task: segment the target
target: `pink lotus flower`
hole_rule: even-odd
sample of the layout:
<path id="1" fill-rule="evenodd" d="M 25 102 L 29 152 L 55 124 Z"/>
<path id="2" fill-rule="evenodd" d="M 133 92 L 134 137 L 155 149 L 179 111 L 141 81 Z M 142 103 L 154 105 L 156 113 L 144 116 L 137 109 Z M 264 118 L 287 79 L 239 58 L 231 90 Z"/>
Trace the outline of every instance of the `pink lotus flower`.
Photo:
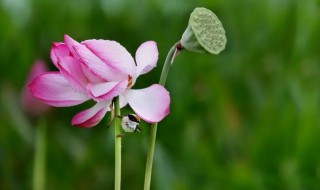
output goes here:
<path id="1" fill-rule="evenodd" d="M 51 106 L 62 107 L 78 105 L 92 98 L 96 103 L 94 106 L 75 115 L 72 120 L 72 124 L 81 127 L 92 127 L 99 123 L 109 109 L 112 99 L 118 95 L 120 98 L 120 107 L 124 107 L 128 103 L 138 116 L 150 123 L 159 122 L 169 114 L 170 97 L 168 91 L 160 85 L 155 84 L 147 88 L 136 90 L 131 89 L 139 75 L 145 74 L 151 70 L 156 66 L 158 58 L 158 52 L 156 43 L 152 41 L 144 42 L 138 49 L 135 56 L 136 62 L 125 48 L 115 41 L 103 40 L 87 40 L 80 43 L 65 34 L 64 43 L 54 43 L 51 52 L 51 59 L 60 72 L 49 72 L 36 78 L 29 86 L 33 95 Z"/>
<path id="2" fill-rule="evenodd" d="M 22 106 L 31 116 L 39 116 L 46 113 L 50 108 L 49 106 L 40 101 L 31 94 L 30 91 L 27 87 L 32 80 L 38 76 L 44 73 L 48 70 L 44 61 L 40 60 L 36 60 L 38 61 L 35 61 L 29 73 L 28 78 L 26 84 L 23 88 L 21 96 L 21 100 Z"/>

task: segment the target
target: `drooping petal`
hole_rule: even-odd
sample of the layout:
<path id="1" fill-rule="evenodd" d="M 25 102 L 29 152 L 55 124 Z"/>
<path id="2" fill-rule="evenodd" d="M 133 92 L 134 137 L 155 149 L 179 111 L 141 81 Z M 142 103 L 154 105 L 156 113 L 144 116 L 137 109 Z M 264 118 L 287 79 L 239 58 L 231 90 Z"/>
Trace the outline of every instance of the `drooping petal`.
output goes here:
<path id="1" fill-rule="evenodd" d="M 97 103 L 94 106 L 79 113 L 74 116 L 72 120 L 72 125 L 76 125 L 75 126 L 88 128 L 92 127 L 96 125 L 102 120 L 106 113 L 109 109 L 109 104 L 112 102 L 110 101 L 105 101 Z"/>
<path id="2" fill-rule="evenodd" d="M 134 76 L 132 77 L 136 76 L 136 66 L 134 60 L 129 52 L 121 45 L 118 42 L 106 40 L 87 40 L 82 42 L 80 42 L 84 45 L 92 52 L 98 57 L 106 64 L 113 69 L 120 73 L 124 74 L 124 77 L 127 77 L 127 75 Z"/>
<path id="3" fill-rule="evenodd" d="M 170 107 L 170 98 L 169 93 L 163 86 L 156 84 L 153 85 L 147 88 L 136 90 L 128 90 L 123 94 L 126 98 L 129 104 L 136 114 L 144 120 L 150 123 L 160 122 L 163 118 L 169 114 L 170 110 L 169 105 Z"/>
<path id="4" fill-rule="evenodd" d="M 137 49 L 135 57 L 136 58 L 137 66 L 137 74 L 139 75 L 144 74 L 148 72 L 153 69 L 156 65 L 158 60 L 158 51 L 156 42 L 152 41 L 148 41 L 144 43 L 140 45 L 141 46 Z"/>
<path id="5" fill-rule="evenodd" d="M 52 106 L 60 107 L 64 107 L 76 105 L 80 104 L 84 102 L 90 98 L 84 93 L 76 89 L 65 79 L 63 75 L 57 72 L 49 72 L 35 78 L 30 84 L 29 87 L 33 95 L 44 102 Z"/>
<path id="6" fill-rule="evenodd" d="M 60 69 L 58 63 L 63 57 L 68 56 L 71 54 L 71 53 L 66 45 L 63 43 L 54 42 L 50 52 L 50 56 L 53 63 L 58 69 Z"/>
<path id="7" fill-rule="evenodd" d="M 58 63 L 60 67 L 60 71 L 71 84 L 76 88 L 82 91 L 86 91 L 86 87 L 88 83 L 88 81 L 83 71 L 82 70 L 80 63 L 78 60 L 70 56 L 64 56 L 66 57 L 62 58 L 60 62 Z"/>
<path id="8" fill-rule="evenodd" d="M 93 99 L 98 100 L 96 101 L 110 100 L 122 93 L 125 92 L 126 88 L 127 88 L 128 82 L 127 80 L 122 80 L 124 81 L 116 82 L 108 82 L 96 84 L 89 84 L 88 87 L 87 87 Z"/>

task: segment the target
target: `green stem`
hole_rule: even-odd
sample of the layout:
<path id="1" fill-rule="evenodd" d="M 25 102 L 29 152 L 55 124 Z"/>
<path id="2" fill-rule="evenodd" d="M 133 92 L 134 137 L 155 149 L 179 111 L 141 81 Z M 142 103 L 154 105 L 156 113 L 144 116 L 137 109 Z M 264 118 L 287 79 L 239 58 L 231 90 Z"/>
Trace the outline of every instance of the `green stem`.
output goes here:
<path id="1" fill-rule="evenodd" d="M 145 177 L 144 186 L 144 190 L 149 190 L 150 188 L 152 172 L 152 168 L 153 162 L 154 152 L 156 139 L 157 129 L 158 123 L 155 123 L 151 125 L 151 133 L 148 150 L 146 166 Z M 177 47 L 177 44 L 175 44 L 169 51 L 166 58 L 162 71 L 159 82 L 160 85 L 165 86 L 166 80 L 170 69 L 171 63 L 172 62 L 174 58 L 174 54 Z"/>
<path id="2" fill-rule="evenodd" d="M 166 58 L 164 64 L 161 74 L 159 82 L 160 85 L 165 86 L 166 81 L 167 77 L 168 74 L 171 66 L 171 61 L 172 63 L 174 54 L 179 42 L 177 43 L 172 47 L 171 48 L 168 53 Z"/>
<path id="3" fill-rule="evenodd" d="M 114 102 L 115 116 L 114 120 L 115 136 L 115 190 L 120 190 L 121 188 L 121 136 L 120 138 L 121 133 L 120 118 L 118 117 L 120 114 L 119 97 L 116 97 Z"/>
<path id="4" fill-rule="evenodd" d="M 46 159 L 46 123 L 45 118 L 40 118 L 39 121 L 38 125 L 36 127 L 36 138 L 34 156 L 33 178 L 33 190 L 44 190 L 45 188 L 45 179 Z"/>

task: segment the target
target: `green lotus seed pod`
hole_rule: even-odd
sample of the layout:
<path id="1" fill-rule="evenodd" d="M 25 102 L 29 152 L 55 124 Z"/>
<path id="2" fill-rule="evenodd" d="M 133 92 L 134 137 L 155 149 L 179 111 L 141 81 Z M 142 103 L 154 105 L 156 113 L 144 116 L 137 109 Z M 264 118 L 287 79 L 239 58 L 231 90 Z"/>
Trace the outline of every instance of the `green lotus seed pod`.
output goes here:
<path id="1" fill-rule="evenodd" d="M 186 49 L 190 51 L 198 52 L 202 53 L 205 52 L 213 54 L 218 54 L 224 49 L 227 42 L 227 39 L 225 35 L 225 31 L 220 21 L 216 15 L 211 11 L 205 8 L 196 8 L 191 14 L 189 20 L 188 26 L 184 33 L 183 33 L 182 37 L 180 41 L 182 46 Z"/>

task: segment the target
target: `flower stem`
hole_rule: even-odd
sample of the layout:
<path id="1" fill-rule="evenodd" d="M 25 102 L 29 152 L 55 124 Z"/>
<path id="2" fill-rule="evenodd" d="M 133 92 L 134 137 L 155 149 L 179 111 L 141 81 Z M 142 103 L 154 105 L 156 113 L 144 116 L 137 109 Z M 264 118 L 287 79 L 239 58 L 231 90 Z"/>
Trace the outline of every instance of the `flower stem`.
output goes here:
<path id="1" fill-rule="evenodd" d="M 150 188 L 152 172 L 153 159 L 154 155 L 155 143 L 156 139 L 157 129 L 158 123 L 155 123 L 151 125 L 150 139 L 148 149 L 146 166 L 145 177 L 144 186 L 144 190 L 149 190 Z M 160 85 L 165 86 L 166 81 L 170 68 L 171 64 L 173 61 L 175 57 L 174 56 L 176 55 L 175 52 L 177 48 L 179 43 L 176 43 L 169 51 L 166 58 L 162 71 L 159 82 Z"/>
<path id="2" fill-rule="evenodd" d="M 46 159 L 46 123 L 45 118 L 40 118 L 36 127 L 36 138 L 34 154 L 34 158 L 33 177 L 33 190 L 44 190 L 45 188 L 45 179 Z"/>
<path id="3" fill-rule="evenodd" d="M 120 118 L 118 117 L 120 114 L 119 97 L 116 97 L 114 102 L 115 116 L 114 120 L 115 136 L 115 190 L 120 190 L 121 188 L 121 137 L 118 135 L 121 135 L 121 129 L 120 122 Z"/>
<path id="4" fill-rule="evenodd" d="M 177 43 L 172 47 L 171 48 L 168 53 L 166 58 L 164 64 L 161 74 L 159 82 L 160 85 L 165 86 L 166 81 L 170 68 L 171 65 L 174 60 L 175 52 L 180 43 L 179 42 Z"/>

